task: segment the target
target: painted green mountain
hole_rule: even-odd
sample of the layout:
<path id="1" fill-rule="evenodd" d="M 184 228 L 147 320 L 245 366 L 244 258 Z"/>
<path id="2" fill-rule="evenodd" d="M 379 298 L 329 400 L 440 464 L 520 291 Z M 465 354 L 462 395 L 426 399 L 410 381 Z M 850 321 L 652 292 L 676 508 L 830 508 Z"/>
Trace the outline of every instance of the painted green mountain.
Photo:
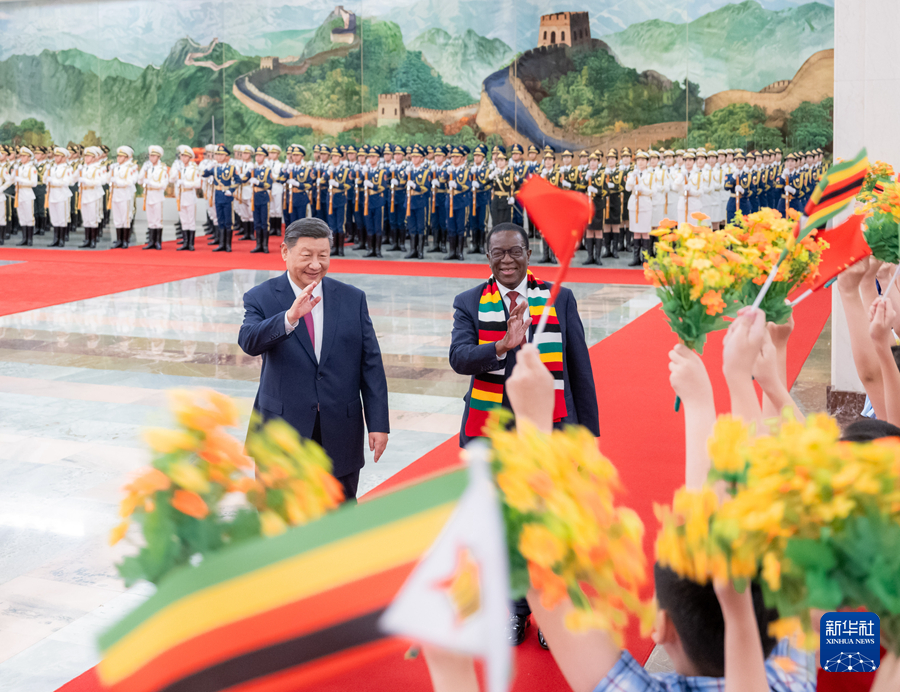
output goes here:
<path id="1" fill-rule="evenodd" d="M 765 10 L 756 0 L 746 0 L 738 4 L 728 4 L 687 24 L 675 24 L 659 20 L 652 20 L 631 25 L 623 31 L 602 37 L 615 52 L 622 64 L 640 70 L 655 70 L 674 80 L 683 80 L 686 74 L 692 82 L 699 83 L 704 97 L 728 89 L 759 90 L 776 81 L 792 78 L 803 62 L 816 52 L 834 47 L 834 8 L 815 2 L 777 11 Z"/>
<path id="2" fill-rule="evenodd" d="M 83 72 L 91 72 L 103 79 L 110 77 L 121 77 L 131 80 L 135 80 L 139 78 L 145 69 L 129 63 L 123 62 L 118 59 L 105 60 L 76 49 L 69 49 L 56 52 L 58 61 L 62 65 L 70 65 L 77 68 Z"/>
<path id="3" fill-rule="evenodd" d="M 170 156 L 178 144 L 201 145 L 213 141 L 213 121 L 216 141 L 233 141 L 285 143 L 312 131 L 281 127 L 246 109 L 232 94 L 230 86 L 238 76 L 258 67 L 258 61 L 245 58 L 226 44 L 219 44 L 207 58 L 217 64 L 236 59 L 235 64 L 219 72 L 207 68 L 184 65 L 184 58 L 189 49 L 196 50 L 196 44 L 186 38 L 177 43 L 161 68 L 147 67 L 134 79 L 116 75 L 102 78 L 93 71 L 61 62 L 58 53 L 46 51 L 36 56 L 13 56 L 0 63 L 0 102 L 4 103 L 4 120 L 16 122 L 32 117 L 44 122 L 57 143 L 80 142 L 91 129 L 111 148 L 127 143 L 140 153 L 151 144 L 162 145 Z"/>
<path id="4" fill-rule="evenodd" d="M 462 89 L 473 96 L 472 101 L 477 101 L 485 78 L 512 60 L 515 52 L 499 38 L 489 39 L 482 36 L 469 29 L 462 34 L 454 36 L 439 28 L 433 28 L 419 35 L 410 45 L 410 49 L 420 51 L 427 62 L 438 70 L 445 81 Z"/>
<path id="5" fill-rule="evenodd" d="M 409 92 L 413 105 L 438 109 L 454 109 L 471 103 L 476 100 L 464 90 L 445 82 L 439 73 L 424 60 L 421 52 L 407 49 L 404 45 L 401 30 L 395 23 L 363 18 L 358 25 L 362 40 L 359 47 L 312 65 L 302 74 L 286 74 L 277 77 L 262 87 L 265 93 L 308 114 L 320 117 L 339 118 L 376 109 L 379 93 Z M 328 20 L 306 46 L 311 53 L 317 47 L 336 52 L 340 51 L 342 44 L 331 44 L 330 36 L 333 20 Z"/>

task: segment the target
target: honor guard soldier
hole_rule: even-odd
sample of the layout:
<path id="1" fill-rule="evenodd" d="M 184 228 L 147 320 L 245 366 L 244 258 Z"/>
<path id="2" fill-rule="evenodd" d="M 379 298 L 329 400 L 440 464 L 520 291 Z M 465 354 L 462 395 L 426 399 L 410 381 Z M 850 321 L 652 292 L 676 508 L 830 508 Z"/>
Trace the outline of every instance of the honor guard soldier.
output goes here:
<path id="1" fill-rule="evenodd" d="M 103 153 L 98 146 L 89 146 L 84 151 L 84 164 L 81 168 L 77 181 L 78 186 L 79 204 L 85 230 L 85 239 L 80 248 L 96 248 L 100 233 L 104 207 L 104 186 L 108 183 L 107 172 L 102 163 Z"/>
<path id="2" fill-rule="evenodd" d="M 366 160 L 360 171 L 363 189 L 362 213 L 365 233 L 368 239 L 368 251 L 365 256 L 369 257 L 382 258 L 382 247 L 384 223 L 383 219 L 386 201 L 386 191 L 390 182 L 397 179 L 390 177 L 388 169 L 381 165 L 382 152 L 378 146 L 371 146 L 365 153 Z M 405 215 L 405 195 L 403 211 Z"/>
<path id="3" fill-rule="evenodd" d="M 0 245 L 3 245 L 8 237 L 9 223 L 9 205 L 6 190 L 14 185 L 9 158 L 12 154 L 12 150 L 5 145 L 0 144 Z"/>
<path id="4" fill-rule="evenodd" d="M 517 180 L 521 184 L 526 179 L 527 173 L 527 168 L 523 158 L 525 150 L 521 144 L 516 143 L 510 149 L 510 156 L 508 165 L 512 170 Z M 513 211 L 513 215 L 512 222 L 516 224 L 524 227 L 524 213 L 523 208 L 520 203 L 516 202 Z"/>
<path id="5" fill-rule="evenodd" d="M 745 156 L 741 149 L 737 149 L 734 158 L 734 171 L 725 178 L 725 190 L 730 194 L 726 209 L 726 223 L 736 223 L 737 211 L 746 216 L 750 214 L 750 208 L 746 193 L 751 183 L 749 173 L 745 168 Z"/>
<path id="6" fill-rule="evenodd" d="M 605 210 L 604 214 L 606 229 L 603 236 L 603 248 L 601 254 L 602 258 L 618 258 L 618 251 L 621 246 L 624 250 L 624 245 L 620 241 L 622 217 L 622 202 L 625 180 L 622 169 L 618 164 L 618 151 L 614 147 L 606 153 L 606 166 L 603 171 L 601 182 L 605 192 Z"/>
<path id="7" fill-rule="evenodd" d="M 700 172 L 695 167 L 695 155 L 687 151 L 684 156 L 684 171 L 674 180 L 673 189 L 678 195 L 677 218 L 678 223 L 686 222 L 691 223 L 692 214 L 704 211 L 702 199 L 705 188 Z"/>
<path id="8" fill-rule="evenodd" d="M 33 241 L 35 220 L 34 211 L 35 194 L 34 190 L 39 181 L 37 169 L 33 162 L 34 155 L 30 148 L 22 146 L 19 150 L 19 162 L 15 175 L 15 192 L 14 203 L 23 235 L 23 240 L 16 245 L 21 246 L 33 246 Z"/>
<path id="9" fill-rule="evenodd" d="M 708 221 L 711 224 L 714 211 L 716 192 L 713 188 L 713 183 L 712 168 L 709 164 L 709 158 L 706 151 L 702 148 L 697 151 L 695 158 L 695 168 L 700 176 L 702 184 L 701 203 L 703 213 L 710 217 Z M 698 225 L 706 225 L 705 221 Z"/>
<path id="10" fill-rule="evenodd" d="M 194 160 L 194 153 L 191 147 L 181 144 L 177 149 L 179 164 L 174 189 L 183 238 L 183 245 L 177 248 L 177 251 L 195 251 L 197 190 L 201 188 L 203 181 L 203 174 Z"/>
<path id="11" fill-rule="evenodd" d="M 603 216 L 605 205 L 605 190 L 601 181 L 603 173 L 601 168 L 602 152 L 598 150 L 589 155 L 588 167 L 584 174 L 585 192 L 593 204 L 593 214 L 585 233 L 584 243 L 587 254 L 585 265 L 601 265 L 600 257 L 603 240 Z"/>
<path id="12" fill-rule="evenodd" d="M 648 153 L 649 158 L 648 167 L 652 177 L 651 192 L 651 198 L 653 211 L 651 217 L 651 228 L 654 229 L 658 228 L 660 223 L 665 217 L 664 213 L 666 193 L 666 178 L 665 171 L 660 164 L 660 152 L 651 149 Z M 651 241 L 655 240 L 651 237 Z"/>
<path id="13" fill-rule="evenodd" d="M 38 184 L 34 189 L 35 196 L 34 217 L 35 235 L 44 235 L 50 226 L 48 210 L 46 199 L 46 187 L 45 178 L 47 170 L 54 164 L 50 157 L 52 151 L 48 147 L 36 146 L 33 149 L 33 164 L 38 172 Z M 66 150 L 67 158 L 70 152 Z"/>
<path id="14" fill-rule="evenodd" d="M 653 203 L 652 198 L 653 173 L 647 169 L 649 156 L 645 151 L 638 150 L 635 157 L 635 168 L 629 172 L 626 178 L 625 189 L 630 193 L 628 205 L 631 228 L 634 235 L 632 243 L 632 257 L 627 266 L 641 266 L 643 262 L 643 253 L 650 255 L 651 246 L 650 237 L 652 226 Z"/>
<path id="15" fill-rule="evenodd" d="M 437 146 L 434 153 L 434 161 L 431 167 L 432 177 L 431 183 L 432 187 L 432 201 L 431 205 L 432 221 L 432 227 L 434 234 L 434 246 L 428 252 L 433 253 L 446 251 L 446 246 L 448 230 L 447 203 L 447 176 L 446 169 L 449 164 L 446 160 L 447 150 L 442 146 Z"/>
<path id="16" fill-rule="evenodd" d="M 117 162 L 110 174 L 110 194 L 107 205 L 111 207 L 113 223 L 116 229 L 117 239 L 112 249 L 128 248 L 129 246 L 136 188 L 139 172 L 138 168 L 133 159 L 134 153 L 129 146 L 120 146 L 117 151 Z"/>
<path id="17" fill-rule="evenodd" d="M 443 260 L 463 260 L 466 240 L 466 225 L 468 212 L 471 202 L 469 174 L 465 163 L 466 157 L 463 149 L 459 146 L 454 146 L 450 152 L 451 165 L 446 168 L 447 181 L 448 253 Z"/>
<path id="18" fill-rule="evenodd" d="M 469 172 L 472 190 L 471 228 L 472 232 L 473 252 L 480 254 L 484 251 L 484 244 L 487 219 L 491 203 L 491 182 L 488 177 L 490 173 L 486 161 L 487 147 L 482 144 L 475 148 L 473 156 L 473 163 Z"/>
<path id="19" fill-rule="evenodd" d="M 240 159 L 236 165 L 241 178 L 242 184 L 235 196 L 235 213 L 239 217 L 242 231 L 240 240 L 254 240 L 255 236 L 251 200 L 253 196 L 252 186 L 248 181 L 253 177 L 253 172 L 256 167 L 254 160 L 255 149 L 249 145 L 240 145 Z M 236 154 L 239 149 L 235 148 Z"/>
<path id="20" fill-rule="evenodd" d="M 72 172 L 72 179 L 69 192 L 67 222 L 64 228 L 64 239 L 68 241 L 70 232 L 72 232 L 79 227 L 81 222 L 80 213 L 77 207 L 77 180 L 83 161 L 82 157 L 83 149 L 80 145 L 74 144 L 68 147 L 67 152 L 67 163 Z"/>
<path id="21" fill-rule="evenodd" d="M 783 216 L 787 216 L 787 210 L 792 209 L 801 211 L 799 207 L 801 200 L 799 196 L 797 187 L 799 176 L 796 169 L 796 158 L 795 154 L 789 153 L 786 158 L 784 169 L 777 185 L 781 193 L 781 198 L 778 203 L 777 209 Z"/>
<path id="22" fill-rule="evenodd" d="M 255 165 L 251 172 L 251 176 L 247 181 L 251 188 L 250 206 L 253 217 L 254 235 L 256 239 L 256 246 L 250 253 L 268 253 L 268 242 L 270 227 L 269 203 L 273 180 L 273 168 L 268 162 L 269 151 L 263 146 L 258 146 L 254 153 L 255 159 Z"/>
<path id="23" fill-rule="evenodd" d="M 142 166 L 139 182 L 143 186 L 144 196 L 144 210 L 147 214 L 147 219 L 149 234 L 149 242 L 142 248 L 146 250 L 151 249 L 162 250 L 161 244 L 163 228 L 163 206 L 165 194 L 165 190 L 168 185 L 168 169 L 161 161 L 164 152 L 162 147 L 154 145 L 148 148 L 149 160 Z"/>
<path id="24" fill-rule="evenodd" d="M 562 174 L 559 167 L 555 164 L 555 153 L 552 147 L 548 146 L 544 148 L 543 157 L 543 165 L 540 171 L 540 175 L 554 186 L 562 188 Z M 542 251 L 541 263 L 555 263 L 556 261 L 552 254 L 549 245 L 544 241 L 540 232 L 540 228 L 536 226 L 536 237 L 541 237 Z M 517 176 L 517 184 L 522 179 Z"/>
<path id="25" fill-rule="evenodd" d="M 269 153 L 267 163 L 271 170 L 272 185 L 271 192 L 271 202 L 269 206 L 269 236 L 281 236 L 283 216 L 283 201 L 284 189 L 280 180 L 284 164 L 279 160 L 283 149 L 277 144 L 270 144 L 266 148 Z"/>
<path id="26" fill-rule="evenodd" d="M 665 175 L 665 196 L 663 206 L 663 218 L 673 219 L 676 214 L 677 204 L 677 196 L 672 187 L 677 176 L 680 175 L 680 169 L 675 163 L 675 152 L 670 149 L 663 151 L 663 167 Z"/>
<path id="27" fill-rule="evenodd" d="M 198 166 L 200 177 L 201 175 L 203 195 L 206 201 L 205 208 L 204 230 L 209 237 L 207 245 L 211 245 L 217 243 L 215 228 L 217 224 L 215 213 L 214 195 L 212 178 L 205 175 L 207 170 L 211 170 L 215 165 L 214 154 L 217 147 L 213 144 L 207 144 L 204 148 L 204 157 Z"/>
<path id="28" fill-rule="evenodd" d="M 589 160 L 590 152 L 584 149 L 579 152 L 579 163 L 577 168 L 579 175 L 583 177 L 587 170 L 589 166 Z"/>
<path id="29" fill-rule="evenodd" d="M 505 149 L 499 145 L 495 169 L 489 174 L 492 195 L 491 200 L 491 214 L 492 226 L 510 222 L 512 217 L 512 210 L 515 203 L 515 194 L 518 187 L 515 175 L 509 166 Z"/>
<path id="30" fill-rule="evenodd" d="M 211 177 L 213 181 L 214 202 L 216 207 L 216 218 L 219 224 L 217 231 L 219 238 L 219 245 L 213 252 L 225 251 L 231 253 L 233 225 L 232 216 L 233 212 L 232 208 L 235 192 L 243 182 L 236 165 L 231 162 L 231 152 L 223 143 L 217 146 L 215 154 L 216 165 L 203 173 L 203 177 Z"/>
<path id="31" fill-rule="evenodd" d="M 393 150 L 393 159 L 389 169 L 390 181 L 390 196 L 389 221 L 392 237 L 391 251 L 400 251 L 405 252 L 406 220 L 406 184 L 408 180 L 408 164 L 405 160 L 405 150 L 398 145 Z"/>
<path id="32" fill-rule="evenodd" d="M 306 218 L 310 203 L 314 200 L 315 190 L 316 171 L 311 163 L 305 161 L 306 149 L 297 143 L 288 148 L 292 164 L 282 174 L 287 195 L 286 222 L 288 226 L 296 220 Z"/>
<path id="33" fill-rule="evenodd" d="M 433 174 L 431 168 L 424 163 L 425 150 L 420 145 L 415 145 L 411 156 L 412 166 L 408 169 L 406 189 L 407 194 L 406 221 L 411 247 L 404 259 L 424 259 L 424 254 L 426 223 L 426 212 L 429 206 L 430 198 L 432 192 L 431 181 Z"/>
<path id="34" fill-rule="evenodd" d="M 45 206 L 49 212 L 50 224 L 53 230 L 53 242 L 48 246 L 53 247 L 65 247 L 66 231 L 70 218 L 70 200 L 73 196 L 70 188 L 76 179 L 73 170 L 69 165 L 68 160 L 69 153 L 65 148 L 57 147 L 53 150 L 54 158 L 53 163 L 44 168 L 44 177 L 43 182 L 46 189 Z"/>
<path id="35" fill-rule="evenodd" d="M 350 169 L 342 159 L 342 155 L 340 149 L 336 147 L 330 151 L 331 163 L 326 170 L 327 193 L 327 222 L 333 233 L 335 245 L 338 249 L 340 255 L 343 255 L 344 227 L 346 210 L 348 198 L 348 193 L 352 186 L 352 182 Z"/>

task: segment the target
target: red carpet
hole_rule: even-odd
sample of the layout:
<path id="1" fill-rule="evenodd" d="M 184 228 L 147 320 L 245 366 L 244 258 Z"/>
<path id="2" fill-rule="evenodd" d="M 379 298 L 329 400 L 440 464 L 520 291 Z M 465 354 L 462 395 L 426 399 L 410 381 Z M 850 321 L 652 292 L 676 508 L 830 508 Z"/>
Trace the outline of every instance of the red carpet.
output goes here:
<path id="1" fill-rule="evenodd" d="M 603 452 L 617 464 L 625 490 L 624 501 L 639 513 L 648 529 L 644 547 L 652 561 L 656 524 L 652 510 L 653 504 L 667 502 L 684 480 L 684 441 L 683 416 L 673 411 L 674 396 L 668 383 L 667 353 L 677 341 L 657 307 L 590 348 L 599 401 Z M 327 685 L 317 685 L 317 691 L 336 692 L 351 689 L 366 691 L 431 689 L 423 660 L 403 660 L 404 645 L 398 641 L 391 651 Z M 812 295 L 795 310 L 796 327 L 790 343 L 788 358 L 788 379 L 793 384 L 831 312 L 830 289 Z M 513 690 L 563 691 L 569 689 L 550 655 L 539 648 L 534 630 L 524 644 L 516 649 L 516 674 Z M 442 473 L 458 463 L 458 442 L 455 436 L 428 453 L 370 493 L 369 498 L 438 472 Z M 728 410 L 727 392 L 721 372 L 722 332 L 711 335 L 703 358 L 712 379 L 719 410 Z M 60 688 L 59 692 L 98 692 L 102 691 L 93 669 Z M 638 660 L 645 661 L 652 650 L 652 642 L 640 637 L 634 624 L 626 634 L 626 645 Z M 374 265 L 383 263 L 346 260 L 342 263 Z M 383 262 L 393 267 L 411 263 Z M 422 269 L 428 264 L 411 265 Z"/>
<path id="2" fill-rule="evenodd" d="M 173 241 L 164 243 L 164 251 L 143 251 L 140 246 L 122 250 L 88 251 L 6 247 L 0 248 L 0 260 L 17 261 L 23 264 L 0 267 L 0 293 L 3 297 L 0 316 L 211 273 L 236 269 L 284 270 L 284 263 L 277 249 L 269 254 L 250 254 L 253 243 L 238 243 L 233 253 L 214 253 L 204 242 L 195 253 L 177 252 Z M 456 262 L 377 260 L 334 258 L 328 271 L 335 274 L 348 273 L 449 278 L 485 279 L 488 273 L 487 264 L 468 264 Z M 569 271 L 568 282 L 640 285 L 646 283 L 641 270 L 589 268 L 575 266 Z M 542 279 L 554 281 L 560 269 L 556 266 L 539 266 L 534 269 Z"/>

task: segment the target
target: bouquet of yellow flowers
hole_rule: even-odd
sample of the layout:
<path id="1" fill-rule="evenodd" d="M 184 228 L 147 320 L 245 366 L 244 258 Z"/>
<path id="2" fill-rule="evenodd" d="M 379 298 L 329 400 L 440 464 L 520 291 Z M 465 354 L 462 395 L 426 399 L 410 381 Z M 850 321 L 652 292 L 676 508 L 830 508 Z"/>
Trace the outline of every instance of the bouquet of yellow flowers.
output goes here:
<path id="1" fill-rule="evenodd" d="M 742 285 L 741 302 L 746 305 L 752 305 L 775 265 L 781 260 L 774 281 L 759 306 L 766 314 L 767 321 L 783 325 L 789 318 L 793 308 L 786 302 L 787 296 L 799 285 L 816 277 L 823 250 L 828 247 L 828 243 L 811 233 L 798 242 L 794 235 L 796 212 L 790 212 L 795 218 L 783 218 L 777 210 L 767 208 L 746 216 L 738 217 L 737 224 L 726 226 L 725 231 L 738 241 L 732 249 L 745 258 L 748 271 Z"/>
<path id="2" fill-rule="evenodd" d="M 875 161 L 874 163 L 870 162 L 866 174 L 862 187 L 856 198 L 859 201 L 865 203 L 870 202 L 877 188 L 894 179 L 895 175 L 895 171 L 891 165 L 882 161 Z"/>
<path id="3" fill-rule="evenodd" d="M 644 266 L 645 275 L 655 288 L 673 331 L 686 346 L 701 354 L 709 333 L 727 327 L 726 316 L 733 317 L 741 306 L 741 288 L 749 269 L 747 257 L 731 250 L 735 240 L 731 235 L 702 226 L 676 222 L 666 219 L 653 234 L 659 238 L 656 248 L 656 256 L 648 259 Z M 698 224 L 707 217 L 701 214 L 693 214 Z"/>
<path id="4" fill-rule="evenodd" d="M 896 265 L 900 259 L 900 182 L 882 182 L 867 195 L 865 203 L 855 212 L 866 216 L 864 238 L 877 259 Z"/>
<path id="5" fill-rule="evenodd" d="M 254 419 L 246 449 L 255 460 L 255 478 L 253 461 L 245 454 L 242 444 L 225 430 L 239 423 L 238 409 L 233 400 L 213 390 L 177 390 L 169 393 L 171 408 L 180 429 L 148 428 L 143 436 L 154 454 L 151 466 L 124 488 L 127 493 L 119 508 L 123 521 L 112 532 L 111 543 L 122 540 L 133 520 L 141 524 L 145 544 L 136 556 L 126 557 L 117 568 L 128 586 L 141 578 L 156 583 L 175 567 L 187 564 L 201 556 L 255 536 L 280 534 L 290 525 L 304 524 L 337 507 L 344 498 L 340 483 L 330 474 L 331 463 L 319 445 L 303 439 L 285 422 L 277 419 L 261 425 Z M 237 499 L 236 508 L 229 511 L 224 502 L 226 498 Z"/>
<path id="6" fill-rule="evenodd" d="M 759 576 L 768 605 L 776 608 L 782 618 L 780 632 L 790 625 L 810 629 L 810 609 L 863 608 L 878 615 L 891 650 L 900 654 L 900 442 L 894 440 L 860 444 L 840 442 L 836 421 L 824 415 L 812 415 L 804 424 L 787 418 L 775 436 L 751 439 L 745 425 L 728 417 L 720 418 L 708 445 L 712 462 L 711 481 L 725 481 L 732 498 L 720 504 L 710 487 L 692 492 L 681 490 L 672 508 L 657 508 L 663 525 L 657 543 L 657 558 L 679 574 L 697 581 L 733 579 L 737 582 Z"/>
<path id="7" fill-rule="evenodd" d="M 574 631 L 595 627 L 604 629 L 619 641 L 629 613 L 637 615 L 646 626 L 652 616 L 650 605 L 641 600 L 640 591 L 646 580 L 645 557 L 642 549 L 643 523 L 633 510 L 614 504 L 619 479 L 615 467 L 600 453 L 595 439 L 585 428 L 575 427 L 545 435 L 519 420 L 518 431 L 506 430 L 495 413 L 488 432 L 493 445 L 495 478 L 501 493 L 509 547 L 513 597 L 523 597 L 530 583 L 541 592 L 542 604 L 551 609 L 567 594 L 575 606 L 566 623 Z"/>

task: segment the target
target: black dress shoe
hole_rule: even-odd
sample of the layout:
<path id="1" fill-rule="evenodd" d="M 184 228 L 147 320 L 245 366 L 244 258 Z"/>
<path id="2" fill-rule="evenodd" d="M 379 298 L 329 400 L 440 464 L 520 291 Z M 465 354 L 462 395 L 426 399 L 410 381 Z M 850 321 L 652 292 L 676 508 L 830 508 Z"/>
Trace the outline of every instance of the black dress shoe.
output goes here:
<path id="1" fill-rule="evenodd" d="M 546 641 L 544 637 L 541 629 L 539 627 L 538 634 L 538 642 L 541 647 L 545 650 L 549 650 L 549 646 Z"/>
<path id="2" fill-rule="evenodd" d="M 522 615 L 510 614 L 509 625 L 508 640 L 512 646 L 517 646 L 524 642 L 527 635 L 527 630 L 530 625 L 530 617 L 527 615 Z"/>

